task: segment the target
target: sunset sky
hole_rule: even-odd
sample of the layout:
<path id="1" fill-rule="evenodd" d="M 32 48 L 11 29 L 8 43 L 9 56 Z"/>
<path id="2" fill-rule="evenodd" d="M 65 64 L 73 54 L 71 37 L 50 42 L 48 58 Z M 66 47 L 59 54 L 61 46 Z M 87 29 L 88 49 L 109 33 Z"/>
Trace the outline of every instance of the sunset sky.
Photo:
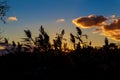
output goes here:
<path id="1" fill-rule="evenodd" d="M 104 38 L 107 37 L 108 37 L 110 42 L 114 42 L 118 43 L 120 39 L 120 18 L 119 20 L 120 14 L 120 0 L 8 0 L 8 4 L 11 7 L 7 15 L 7 23 L 5 24 L 1 22 L 0 23 L 0 27 L 3 32 L 4 30 L 3 37 L 7 37 L 10 41 L 14 40 L 15 41 L 21 41 L 20 37 L 21 38 L 25 36 L 24 34 L 24 30 L 26 29 L 30 29 L 33 34 L 33 36 L 37 36 L 39 32 L 38 30 L 41 25 L 43 25 L 43 26 L 50 36 L 51 40 L 55 38 L 56 33 L 60 33 L 60 31 L 64 28 L 66 33 L 64 37 L 65 39 L 66 37 L 69 42 L 69 34 L 71 33 L 76 34 L 76 30 L 75 27 L 77 26 L 81 28 L 83 33 L 88 35 L 88 40 L 87 40 L 83 38 L 85 41 L 92 41 L 92 45 L 95 46 L 100 46 L 104 44 Z"/>

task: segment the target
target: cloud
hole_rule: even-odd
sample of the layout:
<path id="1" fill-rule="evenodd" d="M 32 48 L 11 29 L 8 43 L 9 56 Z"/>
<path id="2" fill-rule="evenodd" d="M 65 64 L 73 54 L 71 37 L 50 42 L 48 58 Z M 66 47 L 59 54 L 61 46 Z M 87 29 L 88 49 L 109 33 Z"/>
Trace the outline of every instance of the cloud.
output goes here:
<path id="1" fill-rule="evenodd" d="M 120 18 L 116 19 L 111 23 L 107 25 L 104 25 L 102 28 L 102 30 L 105 35 L 110 37 L 115 40 L 120 40 L 120 19 L 118 19 Z"/>
<path id="2" fill-rule="evenodd" d="M 112 19 L 116 18 L 116 15 L 112 15 L 111 18 L 114 18 Z"/>
<path id="3" fill-rule="evenodd" d="M 13 17 L 8 17 L 8 19 L 6 20 L 11 21 L 18 21 L 17 17 L 15 16 L 11 16 Z"/>
<path id="4" fill-rule="evenodd" d="M 90 28 L 94 26 L 99 26 L 103 25 L 106 20 L 108 20 L 106 17 L 102 16 L 88 15 L 90 16 L 81 17 L 77 18 L 73 20 L 72 19 L 73 24 L 74 24 L 79 27 L 84 28 Z"/>
<path id="5" fill-rule="evenodd" d="M 61 18 L 63 19 L 59 19 L 55 21 L 57 22 L 65 22 L 65 19 Z"/>
<path id="6" fill-rule="evenodd" d="M 79 27 L 87 29 L 88 28 L 93 28 L 94 26 L 95 30 L 92 32 L 95 33 L 102 32 L 99 34 L 101 34 L 110 38 L 114 40 L 120 41 L 120 18 L 118 17 L 115 16 L 117 15 L 113 15 L 108 18 L 109 17 L 105 17 L 101 15 L 101 16 L 90 15 L 90 16 L 75 18 L 77 19 L 72 20 L 73 24 L 74 24 Z"/>
<path id="7" fill-rule="evenodd" d="M 103 30 L 100 28 L 96 28 L 93 32 L 93 33 L 97 33 Z"/>

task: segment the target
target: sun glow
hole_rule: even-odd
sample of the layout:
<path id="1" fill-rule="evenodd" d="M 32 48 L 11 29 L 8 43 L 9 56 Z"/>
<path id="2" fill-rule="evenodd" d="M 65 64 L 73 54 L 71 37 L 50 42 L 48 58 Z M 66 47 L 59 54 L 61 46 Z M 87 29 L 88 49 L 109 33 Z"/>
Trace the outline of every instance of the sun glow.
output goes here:
<path id="1" fill-rule="evenodd" d="M 4 50 L 6 48 L 4 46 L 0 46 L 0 50 Z"/>

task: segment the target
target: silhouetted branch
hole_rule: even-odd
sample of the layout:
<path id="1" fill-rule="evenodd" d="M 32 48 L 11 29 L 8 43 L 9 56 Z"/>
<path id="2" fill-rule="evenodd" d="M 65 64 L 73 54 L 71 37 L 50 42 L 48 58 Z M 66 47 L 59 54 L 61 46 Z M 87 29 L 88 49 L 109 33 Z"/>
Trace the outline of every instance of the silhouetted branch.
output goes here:
<path id="1" fill-rule="evenodd" d="M 6 14 L 8 11 L 10 7 L 10 6 L 7 5 L 7 1 L 0 1 L 0 19 L 5 25 L 6 22 L 4 18 L 5 18 Z"/>

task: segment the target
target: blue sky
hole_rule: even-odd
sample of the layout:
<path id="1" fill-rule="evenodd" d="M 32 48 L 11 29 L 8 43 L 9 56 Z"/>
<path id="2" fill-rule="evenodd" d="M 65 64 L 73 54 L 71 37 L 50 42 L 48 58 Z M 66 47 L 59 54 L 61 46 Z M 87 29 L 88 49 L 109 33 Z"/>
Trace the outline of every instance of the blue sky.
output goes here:
<path id="1" fill-rule="evenodd" d="M 7 17 L 11 17 L 12 16 L 17 18 L 19 20 L 15 21 L 8 21 L 8 23 L 6 24 L 1 23 L 0 26 L 3 31 L 4 29 L 4 33 L 6 33 L 2 36 L 8 37 L 12 42 L 12 40 L 19 41 L 21 37 L 24 37 L 24 33 L 23 30 L 26 29 L 30 29 L 33 33 L 34 36 L 36 36 L 38 32 L 40 25 L 44 25 L 42 26 L 46 28 L 44 29 L 49 33 L 52 38 L 54 38 L 55 34 L 60 32 L 60 30 L 65 29 L 66 33 L 65 37 L 68 37 L 70 32 L 71 32 L 74 34 L 76 33 L 75 26 L 72 22 L 72 20 L 81 16 L 88 16 L 92 14 L 97 15 L 101 15 L 109 17 L 109 16 L 114 15 L 120 16 L 120 0 L 8 0 L 8 3 L 10 6 L 11 7 L 8 13 Z M 93 45 L 98 45 L 103 44 L 105 36 L 101 36 L 100 34 L 94 34 L 92 33 L 93 29 L 82 29 L 83 33 L 84 33 L 88 34 L 89 38 L 89 40 L 93 41 Z M 55 22 L 60 19 L 64 19 L 64 21 L 59 22 Z M 114 41 L 110 39 L 111 42 L 115 42 Z"/>

